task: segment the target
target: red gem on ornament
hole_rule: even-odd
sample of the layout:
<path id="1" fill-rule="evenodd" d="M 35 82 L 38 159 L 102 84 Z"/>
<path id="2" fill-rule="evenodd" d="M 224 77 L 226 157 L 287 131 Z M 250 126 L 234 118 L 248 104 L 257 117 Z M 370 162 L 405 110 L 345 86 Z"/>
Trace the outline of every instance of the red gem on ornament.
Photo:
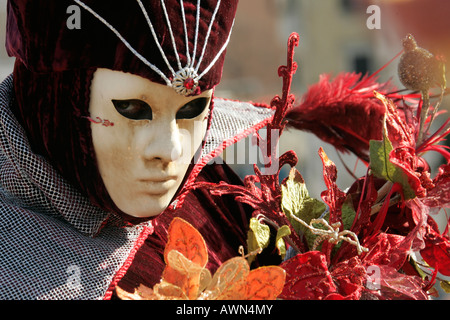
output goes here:
<path id="1" fill-rule="evenodd" d="M 189 90 L 193 89 L 193 88 L 195 84 L 195 80 L 190 77 L 188 77 L 188 78 L 184 80 L 183 85 L 187 90 Z"/>

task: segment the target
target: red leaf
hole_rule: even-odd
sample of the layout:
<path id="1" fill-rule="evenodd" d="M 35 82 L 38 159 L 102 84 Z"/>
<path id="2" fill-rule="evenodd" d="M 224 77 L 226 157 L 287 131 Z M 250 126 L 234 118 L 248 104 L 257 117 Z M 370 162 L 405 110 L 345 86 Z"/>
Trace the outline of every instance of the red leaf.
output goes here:
<path id="1" fill-rule="evenodd" d="M 418 159 L 415 154 L 414 148 L 410 147 L 398 147 L 391 151 L 389 155 L 389 159 L 391 163 L 402 169 L 407 177 L 409 186 L 413 189 L 417 197 L 422 197 L 426 195 L 426 188 L 423 186 L 432 186 L 433 184 L 431 180 L 427 174 L 422 174 L 417 172 L 418 164 L 417 166 Z"/>
<path id="2" fill-rule="evenodd" d="M 359 300 L 363 291 L 364 287 L 350 282 L 342 281 L 344 282 L 338 281 L 339 283 L 339 288 L 341 293 L 333 293 L 329 295 L 324 299 L 326 300 Z"/>
<path id="3" fill-rule="evenodd" d="M 398 299 L 401 300 L 427 300 L 428 297 L 424 289 L 426 284 L 420 277 L 414 276 L 405 275 L 398 272 L 394 268 L 387 266 L 379 266 L 380 274 L 380 293 L 382 298 L 392 300 Z"/>
<path id="4" fill-rule="evenodd" d="M 319 148 L 319 154 L 323 163 L 323 172 L 324 180 L 327 190 L 323 191 L 321 195 L 323 200 L 329 207 L 329 221 L 330 225 L 339 222 L 341 227 L 340 226 L 340 230 L 343 230 L 342 212 L 342 206 L 345 201 L 346 197 L 345 193 L 339 189 L 336 183 L 337 177 L 337 169 L 334 163 L 327 156 L 322 148 Z M 325 240 L 322 245 L 322 250 L 326 255 L 329 263 L 330 261 L 331 251 L 334 246 L 335 245 Z"/>
<path id="5" fill-rule="evenodd" d="M 428 208 L 419 201 L 417 198 L 407 201 L 406 204 L 411 211 L 412 219 L 414 226 L 406 236 L 402 236 L 393 234 L 381 233 L 366 240 L 362 245 L 371 249 L 362 258 L 365 265 L 385 265 L 393 268 L 397 270 L 403 265 L 409 252 L 413 250 L 418 250 L 423 248 L 423 235 L 425 231 L 424 226 L 428 212 Z"/>
<path id="6" fill-rule="evenodd" d="M 415 147 L 415 130 L 413 124 L 407 123 L 403 115 L 399 111 L 397 107 L 392 100 L 383 95 L 378 92 L 375 92 L 375 96 L 382 102 L 385 108 L 385 124 L 388 134 L 389 141 L 391 142 L 394 149 L 401 146 L 404 147 Z"/>
<path id="7" fill-rule="evenodd" d="M 315 251 L 311 251 L 303 254 L 299 254 L 292 258 L 282 263 L 281 267 L 286 270 L 286 280 L 284 288 L 279 298 L 289 300 L 295 300 L 299 299 L 304 300 L 322 300 L 330 294 L 336 292 L 336 287 L 333 282 L 331 275 L 327 267 L 326 257 L 321 252 Z"/>
<path id="8" fill-rule="evenodd" d="M 398 183 L 394 183 L 391 189 L 385 199 L 383 204 L 372 225 L 369 229 L 371 234 L 374 235 L 378 233 L 382 227 L 387 215 L 389 208 L 390 204 L 390 200 L 392 196 L 395 192 L 401 192 L 402 190 L 401 185 Z"/>
<path id="9" fill-rule="evenodd" d="M 319 156 L 321 157 L 323 165 L 323 174 L 324 180 L 327 190 L 323 191 L 321 195 L 325 203 L 329 206 L 330 210 L 330 224 L 340 222 L 342 227 L 341 210 L 342 206 L 345 201 L 346 195 L 342 190 L 340 190 L 336 183 L 337 179 L 337 170 L 336 166 L 328 157 L 322 147 L 319 150 Z"/>
<path id="10" fill-rule="evenodd" d="M 347 192 L 347 197 L 353 200 L 353 207 L 356 208 L 356 216 L 350 229 L 353 232 L 358 235 L 359 239 L 364 239 L 371 232 L 371 210 L 378 196 L 377 191 L 385 182 L 385 180 L 377 179 L 368 174 L 364 177 L 357 180 L 350 188 Z M 348 242 L 343 242 L 339 250 L 333 258 L 334 263 L 344 260 L 356 255 L 356 247 Z"/>
<path id="11" fill-rule="evenodd" d="M 450 276 L 450 242 L 447 233 L 446 236 L 440 234 L 437 225 L 434 220 L 430 217 L 428 217 L 428 223 L 426 228 L 425 243 L 425 248 L 420 251 L 422 258 L 432 267 L 438 270 L 442 274 L 446 276 Z"/>
<path id="12" fill-rule="evenodd" d="M 450 207 L 450 164 L 442 165 L 439 169 L 438 174 L 433 180 L 434 187 L 428 190 L 426 197 L 422 199 L 424 204 L 430 207 Z"/>
<path id="13" fill-rule="evenodd" d="M 339 294 L 332 294 L 326 297 L 327 300 L 337 299 L 354 300 L 359 300 L 363 291 L 366 278 L 367 274 L 366 269 L 361 263 L 361 260 L 356 256 L 348 260 L 343 261 L 337 264 L 333 269 L 331 273 L 334 280 L 338 288 Z"/>
<path id="14" fill-rule="evenodd" d="M 365 254 L 362 259 L 365 265 L 386 265 L 394 267 L 397 269 L 402 266 L 407 256 L 407 250 L 401 251 L 398 250 L 399 246 L 405 241 L 405 237 L 398 235 L 383 233 L 379 233 L 376 237 L 372 237 L 369 241 L 363 244 L 366 247 L 370 248 L 369 252 Z"/>

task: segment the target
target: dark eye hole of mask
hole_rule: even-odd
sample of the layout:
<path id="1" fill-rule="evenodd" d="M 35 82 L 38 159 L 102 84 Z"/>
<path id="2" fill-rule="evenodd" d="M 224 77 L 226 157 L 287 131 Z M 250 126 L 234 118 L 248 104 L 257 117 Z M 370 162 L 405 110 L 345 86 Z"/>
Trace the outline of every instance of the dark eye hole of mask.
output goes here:
<path id="1" fill-rule="evenodd" d="M 150 106 L 145 102 L 141 100 L 135 99 L 129 99 L 125 100 L 111 100 L 115 108 L 121 115 L 129 119 L 136 120 L 152 120 L 152 110 Z M 202 114 L 205 109 L 209 103 L 209 99 L 203 97 L 191 101 L 187 103 L 182 107 L 178 111 L 176 115 L 176 119 L 193 119 Z"/>
<path id="2" fill-rule="evenodd" d="M 152 120 L 152 110 L 150 106 L 145 102 L 141 100 L 135 99 L 131 99 L 127 100 L 111 100 L 115 108 L 121 115 L 129 119 L 136 120 Z"/>
<path id="3" fill-rule="evenodd" d="M 187 103 L 182 107 L 179 109 L 176 115 L 176 119 L 191 119 L 195 118 L 201 114 L 209 104 L 209 98 L 202 97 L 202 98 L 195 99 Z"/>

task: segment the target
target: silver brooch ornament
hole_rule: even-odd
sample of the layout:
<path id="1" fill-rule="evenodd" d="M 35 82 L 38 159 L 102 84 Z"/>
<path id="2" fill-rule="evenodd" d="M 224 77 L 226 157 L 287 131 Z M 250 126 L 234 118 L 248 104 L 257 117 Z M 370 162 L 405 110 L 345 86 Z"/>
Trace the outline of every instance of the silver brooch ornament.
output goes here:
<path id="1" fill-rule="evenodd" d="M 194 93 L 198 85 L 199 81 L 199 77 L 197 73 L 193 68 L 189 67 L 185 67 L 177 72 L 176 73 L 172 81 L 172 87 L 178 94 L 186 96 L 190 95 Z"/>

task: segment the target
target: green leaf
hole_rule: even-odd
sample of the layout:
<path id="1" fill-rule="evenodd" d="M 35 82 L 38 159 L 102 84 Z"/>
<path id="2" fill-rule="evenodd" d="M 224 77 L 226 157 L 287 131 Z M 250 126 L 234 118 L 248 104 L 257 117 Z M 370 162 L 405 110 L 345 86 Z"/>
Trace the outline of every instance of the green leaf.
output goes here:
<path id="1" fill-rule="evenodd" d="M 342 211 L 342 215 L 343 229 L 346 230 L 350 230 L 353 224 L 356 214 L 353 204 L 352 198 L 349 194 L 343 204 L 341 211 Z"/>
<path id="2" fill-rule="evenodd" d="M 312 219 L 320 217 L 326 209 L 326 205 L 320 201 L 310 197 L 304 181 L 300 173 L 294 168 L 292 168 L 288 178 L 281 186 L 282 193 L 281 206 L 283 211 L 286 215 L 297 233 L 302 234 L 309 230 L 301 224 L 293 219 L 292 216 L 294 215 L 306 222 L 308 225 L 311 220 Z"/>
<path id="3" fill-rule="evenodd" d="M 356 214 L 353 204 L 351 196 L 348 196 L 342 206 L 341 210 L 342 214 L 341 216 L 343 224 L 343 229 L 348 231 L 352 227 Z M 308 229 L 305 233 L 305 238 L 308 244 L 309 248 L 312 248 L 316 239 L 319 236 L 314 234 Z M 333 248 L 332 256 L 334 255 L 341 246 L 343 241 L 338 242 Z M 313 224 L 314 227 L 318 229 L 326 229 L 324 225 L 318 224 Z M 329 223 L 329 213 L 328 212 L 322 217 Z M 321 251 L 321 244 L 315 249 Z"/>
<path id="4" fill-rule="evenodd" d="M 411 256 L 410 256 L 408 261 L 414 268 L 422 279 L 423 280 L 425 280 L 426 279 L 428 275 L 424 272 L 415 259 Z"/>
<path id="5" fill-rule="evenodd" d="M 250 218 L 250 223 L 247 240 L 248 252 L 251 253 L 259 249 L 263 249 L 267 247 L 269 243 L 270 237 L 270 229 L 267 225 L 260 223 L 258 219 L 254 218 Z M 250 255 L 248 259 L 249 265 L 255 259 L 255 255 Z"/>
<path id="6" fill-rule="evenodd" d="M 352 227 L 356 214 L 353 204 L 351 196 L 350 195 L 346 197 L 345 201 L 342 206 L 341 211 L 341 216 L 343 224 L 343 229 L 348 231 Z M 309 229 L 305 233 L 305 238 L 308 244 L 309 248 L 312 248 L 316 239 L 319 235 L 313 234 Z M 338 251 L 342 244 L 342 240 L 333 247 L 332 256 Z M 321 224 L 312 224 L 316 229 L 320 229 L 327 230 L 325 226 Z M 329 223 L 329 211 L 323 215 L 323 219 Z M 321 250 L 321 244 L 319 244 L 315 250 Z"/>
<path id="7" fill-rule="evenodd" d="M 445 293 L 450 293 L 450 281 L 448 281 L 442 280 L 441 282 L 440 280 L 440 285 L 442 289 L 443 289 Z"/>
<path id="8" fill-rule="evenodd" d="M 350 230 L 353 224 L 356 214 L 351 196 L 349 194 L 345 200 L 345 201 L 342 206 L 341 210 L 342 214 L 341 217 L 343 225 L 343 230 Z M 342 240 L 333 247 L 332 255 L 334 255 L 340 248 L 343 242 Z M 328 217 L 326 217 L 326 220 L 329 221 Z"/>
<path id="9" fill-rule="evenodd" d="M 276 246 L 282 259 L 284 259 L 286 252 L 286 245 L 284 240 L 283 237 L 288 236 L 291 234 L 291 230 L 290 229 L 287 225 L 284 225 L 277 230 L 276 241 Z"/>
<path id="10" fill-rule="evenodd" d="M 372 140 L 369 142 L 370 162 L 371 169 L 373 173 L 376 177 L 380 178 L 396 183 L 396 182 L 401 184 L 403 188 L 404 195 L 406 199 L 411 199 L 416 197 L 415 193 L 409 184 L 407 176 L 402 169 L 390 162 L 389 155 L 393 148 L 392 144 L 389 139 L 387 133 L 386 126 L 383 131 L 383 140 L 380 141 L 376 140 Z"/>
<path id="11" fill-rule="evenodd" d="M 310 230 L 291 217 L 295 216 L 303 220 L 308 225 L 312 219 L 318 218 L 326 211 L 326 205 L 322 202 L 316 199 L 310 197 L 302 176 L 295 168 L 292 168 L 288 178 L 281 186 L 282 192 L 281 206 L 283 211 L 288 218 L 294 229 L 297 233 L 304 236 L 310 248 L 312 246 L 317 236 L 313 234 Z M 321 226 L 315 226 L 319 228 L 324 228 Z"/>

